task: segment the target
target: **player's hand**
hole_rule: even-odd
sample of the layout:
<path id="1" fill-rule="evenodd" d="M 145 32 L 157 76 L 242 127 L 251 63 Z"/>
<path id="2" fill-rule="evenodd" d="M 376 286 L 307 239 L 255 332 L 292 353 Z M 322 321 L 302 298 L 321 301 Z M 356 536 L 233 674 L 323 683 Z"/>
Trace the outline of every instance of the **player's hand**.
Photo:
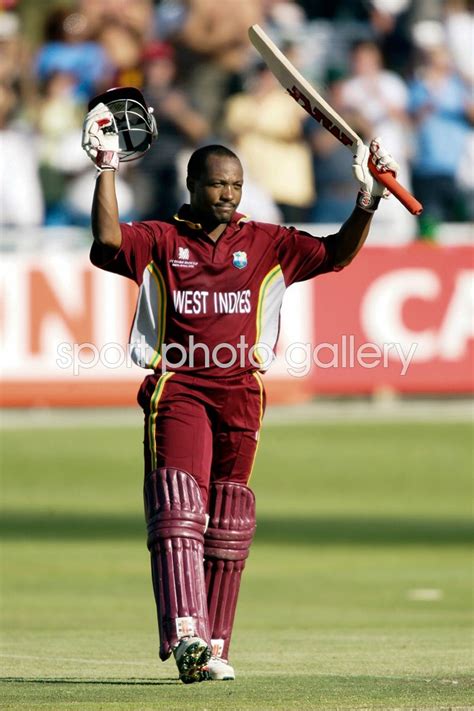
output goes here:
<path id="1" fill-rule="evenodd" d="M 368 212 L 374 212 L 377 207 L 381 197 L 388 198 L 390 193 L 370 172 L 368 162 L 372 161 L 378 170 L 384 172 L 392 172 L 396 178 L 399 166 L 388 151 L 383 146 L 380 138 L 375 138 L 371 142 L 369 147 L 361 143 L 357 148 L 352 167 L 354 176 L 360 185 L 360 189 L 357 198 L 357 205 Z"/>
<path id="2" fill-rule="evenodd" d="M 104 103 L 100 103 L 86 115 L 83 126 L 82 139 L 82 147 L 92 161 L 100 171 L 114 171 L 118 169 L 119 165 L 119 136 L 117 132 L 114 120 L 113 115 Z"/>

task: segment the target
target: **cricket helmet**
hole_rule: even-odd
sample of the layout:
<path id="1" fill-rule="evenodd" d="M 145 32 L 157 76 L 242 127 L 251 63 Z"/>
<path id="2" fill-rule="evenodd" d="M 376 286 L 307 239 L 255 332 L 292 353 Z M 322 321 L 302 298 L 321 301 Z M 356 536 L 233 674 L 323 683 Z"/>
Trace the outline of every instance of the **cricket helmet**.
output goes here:
<path id="1" fill-rule="evenodd" d="M 119 136 L 119 158 L 121 162 L 131 161 L 141 157 L 150 147 L 153 141 L 158 135 L 156 120 L 153 114 L 153 109 L 148 107 L 141 91 L 134 87 L 118 87 L 109 90 L 91 99 L 88 106 L 89 111 L 96 107 L 99 103 L 105 104 L 112 113 L 116 130 Z"/>

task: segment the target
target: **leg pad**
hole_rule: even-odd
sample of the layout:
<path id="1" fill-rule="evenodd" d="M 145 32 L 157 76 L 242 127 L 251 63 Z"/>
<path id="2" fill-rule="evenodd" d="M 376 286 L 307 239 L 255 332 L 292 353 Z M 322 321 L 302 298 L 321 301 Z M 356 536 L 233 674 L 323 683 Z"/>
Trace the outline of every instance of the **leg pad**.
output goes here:
<path id="1" fill-rule="evenodd" d="M 145 480 L 144 494 L 148 536 L 148 547 L 150 551 L 153 586 L 157 608 L 160 637 L 160 656 L 163 660 L 168 658 L 173 648 L 183 636 L 197 636 L 209 642 L 210 637 L 206 599 L 203 561 L 204 553 L 204 533 L 206 517 L 199 486 L 192 476 L 177 469 L 161 468 L 150 473 Z"/>
<path id="2" fill-rule="evenodd" d="M 205 534 L 205 575 L 211 636 L 218 651 L 218 656 L 227 659 L 242 574 L 255 531 L 255 498 L 253 492 L 246 486 L 231 482 L 211 484 L 209 494 L 209 526 Z"/>

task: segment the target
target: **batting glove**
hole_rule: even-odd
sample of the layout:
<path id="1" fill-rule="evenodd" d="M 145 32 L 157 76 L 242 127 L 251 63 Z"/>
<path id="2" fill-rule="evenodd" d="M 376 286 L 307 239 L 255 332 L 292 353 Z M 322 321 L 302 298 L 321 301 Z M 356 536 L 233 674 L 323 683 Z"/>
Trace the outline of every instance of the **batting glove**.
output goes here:
<path id="1" fill-rule="evenodd" d="M 388 151 L 383 146 L 380 138 L 375 138 L 371 142 L 369 147 L 362 143 L 358 145 L 352 168 L 355 179 L 360 183 L 360 189 L 357 198 L 356 203 L 359 207 L 369 212 L 373 213 L 377 208 L 381 198 L 388 198 L 390 194 L 388 190 L 380 183 L 376 179 L 369 170 L 368 162 L 371 160 L 379 171 L 393 173 L 395 177 L 399 169 L 399 166 Z"/>
<path id="2" fill-rule="evenodd" d="M 104 103 L 100 103 L 86 115 L 83 126 L 82 139 L 82 147 L 100 172 L 105 171 L 116 171 L 119 166 L 119 137 L 116 127 L 113 115 Z"/>

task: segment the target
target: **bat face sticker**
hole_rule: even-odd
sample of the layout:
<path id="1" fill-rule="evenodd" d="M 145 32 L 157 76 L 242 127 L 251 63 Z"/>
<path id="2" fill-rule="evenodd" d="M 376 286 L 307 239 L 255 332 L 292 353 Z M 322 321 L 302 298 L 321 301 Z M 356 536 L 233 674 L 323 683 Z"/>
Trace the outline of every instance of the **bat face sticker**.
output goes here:
<path id="1" fill-rule="evenodd" d="M 294 85 L 291 89 L 287 89 L 290 96 L 296 101 L 314 118 L 327 130 L 331 133 L 345 146 L 354 146 L 354 141 L 334 124 L 329 117 L 322 113 L 317 107 L 312 105 L 310 98 Z"/>

